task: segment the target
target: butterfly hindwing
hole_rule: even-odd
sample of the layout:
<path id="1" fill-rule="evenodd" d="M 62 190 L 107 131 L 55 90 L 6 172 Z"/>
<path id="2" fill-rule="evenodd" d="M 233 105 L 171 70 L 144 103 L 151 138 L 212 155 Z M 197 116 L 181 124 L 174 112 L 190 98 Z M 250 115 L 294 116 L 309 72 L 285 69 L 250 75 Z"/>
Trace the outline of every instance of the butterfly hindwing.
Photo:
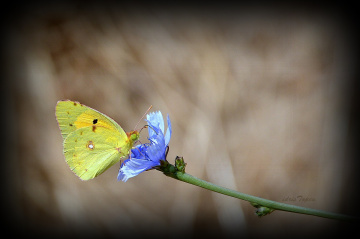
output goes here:
<path id="1" fill-rule="evenodd" d="M 91 179 L 102 173 L 111 166 L 116 163 L 119 162 L 122 157 L 127 156 L 132 146 L 128 141 L 127 137 L 125 138 L 119 133 L 115 132 L 104 127 L 95 127 L 91 126 L 89 127 L 84 127 L 76 130 L 68 135 L 64 142 L 64 154 L 67 162 L 73 172 L 82 179 L 85 180 Z"/>

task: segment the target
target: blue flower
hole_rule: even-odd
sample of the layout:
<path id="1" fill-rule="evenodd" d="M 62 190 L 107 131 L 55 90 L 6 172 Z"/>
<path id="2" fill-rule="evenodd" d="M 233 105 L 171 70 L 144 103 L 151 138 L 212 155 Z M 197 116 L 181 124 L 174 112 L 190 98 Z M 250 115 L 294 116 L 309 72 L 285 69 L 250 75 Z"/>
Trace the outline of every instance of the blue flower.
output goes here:
<path id="1" fill-rule="evenodd" d="M 144 171 L 149 170 L 157 166 L 160 166 L 160 160 L 166 160 L 166 152 L 171 136 L 171 124 L 169 116 L 167 116 L 167 120 L 168 128 L 165 135 L 164 122 L 163 117 L 160 111 L 157 112 L 153 112 L 147 115 L 148 128 L 149 134 L 149 143 L 138 145 L 131 150 L 131 156 L 122 163 L 119 171 L 118 178 L 119 182 L 121 180 L 125 182 L 130 178 L 136 176 Z"/>

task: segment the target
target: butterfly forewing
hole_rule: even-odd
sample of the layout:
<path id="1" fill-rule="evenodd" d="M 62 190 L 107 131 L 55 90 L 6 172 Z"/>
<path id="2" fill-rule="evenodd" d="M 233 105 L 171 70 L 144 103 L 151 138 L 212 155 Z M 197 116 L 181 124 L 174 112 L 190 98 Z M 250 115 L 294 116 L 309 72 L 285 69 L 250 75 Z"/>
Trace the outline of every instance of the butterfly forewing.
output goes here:
<path id="1" fill-rule="evenodd" d="M 122 128 L 113 120 L 109 117 L 91 108 L 81 104 L 78 102 L 66 100 L 67 101 L 58 101 L 56 108 L 56 117 L 64 140 L 72 132 L 80 128 L 91 126 L 99 126 L 107 128 L 111 130 L 117 131 L 124 136 L 126 136 L 126 134 Z"/>

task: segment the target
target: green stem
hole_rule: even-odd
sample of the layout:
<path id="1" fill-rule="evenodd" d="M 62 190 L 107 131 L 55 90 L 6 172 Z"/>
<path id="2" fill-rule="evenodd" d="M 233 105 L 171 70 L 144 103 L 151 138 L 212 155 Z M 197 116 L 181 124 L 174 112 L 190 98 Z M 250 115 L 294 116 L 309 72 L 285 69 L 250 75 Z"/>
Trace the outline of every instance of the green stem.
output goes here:
<path id="1" fill-rule="evenodd" d="M 286 211 L 290 212 L 310 215 L 327 218 L 340 220 L 351 221 L 359 221 L 359 218 L 349 216 L 335 213 L 328 212 L 320 210 L 313 209 L 292 205 L 273 201 L 254 196 L 239 192 L 223 187 L 214 184 L 195 177 L 184 172 L 180 171 L 174 171 L 176 172 L 166 173 L 166 175 L 181 181 L 201 187 L 206 189 L 226 195 L 233 197 L 251 202 L 272 209 Z"/>

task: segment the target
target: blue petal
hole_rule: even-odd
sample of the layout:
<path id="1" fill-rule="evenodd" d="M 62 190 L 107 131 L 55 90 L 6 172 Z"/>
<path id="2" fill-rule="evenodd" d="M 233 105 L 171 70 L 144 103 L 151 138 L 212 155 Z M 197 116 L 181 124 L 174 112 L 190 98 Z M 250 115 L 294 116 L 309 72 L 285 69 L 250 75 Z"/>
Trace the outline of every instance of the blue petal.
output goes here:
<path id="1" fill-rule="evenodd" d="M 160 163 L 155 162 L 142 159 L 133 159 L 133 158 L 126 162 L 126 163 L 120 170 L 118 175 L 118 179 L 119 181 L 121 180 L 125 182 L 130 178 L 136 176 L 141 173 L 156 166 L 160 165 Z"/>
<path id="2" fill-rule="evenodd" d="M 140 144 L 142 145 L 137 145 L 137 146 L 131 149 L 131 158 L 143 158 L 144 153 L 145 155 L 146 148 L 146 144 Z M 126 161 L 125 159 L 124 163 Z"/>
<path id="3" fill-rule="evenodd" d="M 165 137 L 165 142 L 166 146 L 168 145 L 171 137 L 172 132 L 171 123 L 169 116 L 168 114 L 167 116 L 167 121 L 168 127 Z"/>
<path id="4" fill-rule="evenodd" d="M 153 143 L 148 147 L 147 152 L 147 157 L 151 160 L 156 162 L 160 162 L 160 160 L 165 160 L 165 155 L 166 147 L 164 137 L 161 131 L 157 136 L 157 137 L 152 139 L 154 143 Z"/>
<path id="5" fill-rule="evenodd" d="M 158 112 L 153 112 L 147 115 L 147 121 L 148 123 L 152 128 L 149 127 L 149 137 L 151 138 L 160 131 L 164 132 L 164 121 L 162 115 L 160 111 L 156 111 Z"/>

